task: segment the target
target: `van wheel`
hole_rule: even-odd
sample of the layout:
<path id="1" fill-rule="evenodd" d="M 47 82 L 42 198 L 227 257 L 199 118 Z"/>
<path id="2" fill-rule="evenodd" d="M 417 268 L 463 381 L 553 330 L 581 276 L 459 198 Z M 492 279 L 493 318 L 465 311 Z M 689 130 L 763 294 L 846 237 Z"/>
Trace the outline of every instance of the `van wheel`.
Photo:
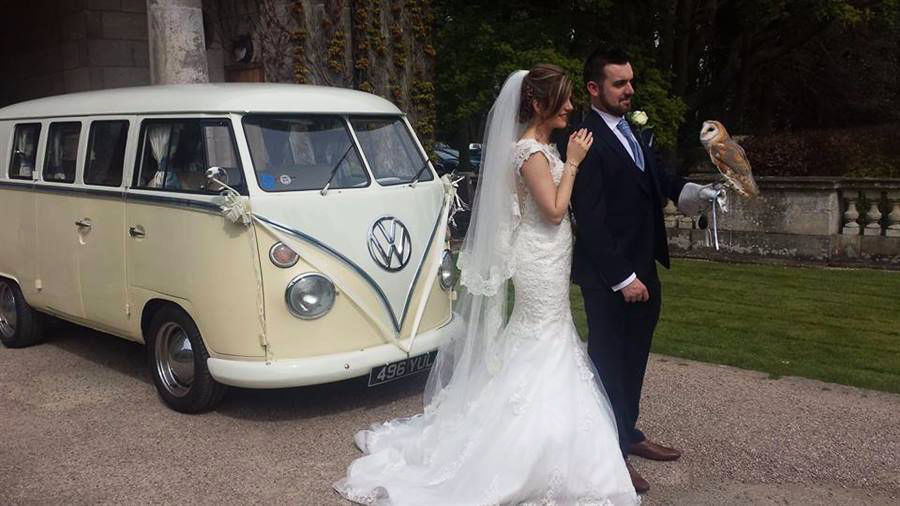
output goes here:
<path id="1" fill-rule="evenodd" d="M 212 377 L 207 366 L 208 353 L 203 343 L 199 330 L 191 318 L 182 309 L 172 306 L 165 306 L 154 315 L 146 341 L 146 345 L 155 385 L 164 402 L 176 411 L 187 413 L 198 413 L 212 408 L 220 402 L 226 391 L 226 387 L 216 382 Z"/>
<path id="2" fill-rule="evenodd" d="M 29 346 L 38 343 L 42 336 L 42 326 L 43 320 L 42 315 L 33 309 L 26 301 L 20 289 L 16 283 L 7 279 L 0 279 L 0 340 L 7 348 L 20 348 Z"/>

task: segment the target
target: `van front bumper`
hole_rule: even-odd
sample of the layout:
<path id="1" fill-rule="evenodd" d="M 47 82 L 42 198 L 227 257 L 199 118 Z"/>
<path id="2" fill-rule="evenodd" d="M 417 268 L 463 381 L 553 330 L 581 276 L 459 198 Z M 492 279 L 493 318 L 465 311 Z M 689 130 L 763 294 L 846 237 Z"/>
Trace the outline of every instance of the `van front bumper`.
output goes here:
<path id="1" fill-rule="evenodd" d="M 333 382 L 365 375 L 374 367 L 401 360 L 435 350 L 442 343 L 453 335 L 462 331 L 462 326 L 454 313 L 450 321 L 438 328 L 419 334 L 415 339 L 412 349 L 408 355 L 394 344 L 390 343 L 354 351 L 295 359 L 269 361 L 246 361 L 211 358 L 207 360 L 208 369 L 215 380 L 226 385 L 248 388 L 272 388 L 293 387 Z"/>

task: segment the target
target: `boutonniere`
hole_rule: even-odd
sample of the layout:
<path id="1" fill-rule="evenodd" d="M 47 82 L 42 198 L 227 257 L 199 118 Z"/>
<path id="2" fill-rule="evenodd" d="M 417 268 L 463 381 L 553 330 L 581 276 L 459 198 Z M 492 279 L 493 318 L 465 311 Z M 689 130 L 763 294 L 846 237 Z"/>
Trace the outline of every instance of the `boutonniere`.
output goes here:
<path id="1" fill-rule="evenodd" d="M 645 111 L 639 110 L 629 113 L 629 121 L 638 128 L 638 132 L 647 142 L 648 146 L 652 146 L 653 142 L 653 136 L 652 132 L 647 133 L 646 131 L 652 129 L 652 126 L 648 126 L 649 117 Z"/>
<path id="2" fill-rule="evenodd" d="M 646 126 L 649 118 L 646 112 L 640 110 L 636 110 L 630 114 L 630 118 L 631 122 L 642 129 Z"/>

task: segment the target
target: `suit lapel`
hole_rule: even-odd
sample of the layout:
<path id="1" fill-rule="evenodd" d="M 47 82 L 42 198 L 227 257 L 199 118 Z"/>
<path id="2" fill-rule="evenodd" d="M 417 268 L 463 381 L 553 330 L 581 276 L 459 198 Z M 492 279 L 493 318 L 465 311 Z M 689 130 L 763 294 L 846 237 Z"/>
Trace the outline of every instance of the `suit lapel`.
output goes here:
<path id="1" fill-rule="evenodd" d="M 596 112 L 592 110 L 589 117 L 595 126 L 593 130 L 598 133 L 600 138 L 607 144 L 610 149 L 618 155 L 626 170 L 631 176 L 648 195 L 652 197 L 652 192 L 646 179 L 625 148 L 600 115 Z M 643 149 L 643 145 L 639 139 L 638 142 L 645 155 L 645 171 L 648 167 L 647 158 L 646 154 L 648 150 Z"/>

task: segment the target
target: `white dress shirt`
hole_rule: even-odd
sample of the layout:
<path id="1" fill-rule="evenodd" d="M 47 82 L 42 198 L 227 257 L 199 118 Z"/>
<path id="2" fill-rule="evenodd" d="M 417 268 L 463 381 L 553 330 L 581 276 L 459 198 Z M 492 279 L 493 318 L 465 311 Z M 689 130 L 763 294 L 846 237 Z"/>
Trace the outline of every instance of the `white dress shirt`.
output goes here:
<path id="1" fill-rule="evenodd" d="M 634 154 L 631 149 L 629 143 L 617 126 L 622 117 L 617 117 L 598 109 L 592 105 L 592 109 L 598 113 L 625 149 L 634 161 Z M 626 286 L 627 286 L 637 278 L 636 273 L 633 273 L 622 281 L 611 288 L 616 293 Z"/>

